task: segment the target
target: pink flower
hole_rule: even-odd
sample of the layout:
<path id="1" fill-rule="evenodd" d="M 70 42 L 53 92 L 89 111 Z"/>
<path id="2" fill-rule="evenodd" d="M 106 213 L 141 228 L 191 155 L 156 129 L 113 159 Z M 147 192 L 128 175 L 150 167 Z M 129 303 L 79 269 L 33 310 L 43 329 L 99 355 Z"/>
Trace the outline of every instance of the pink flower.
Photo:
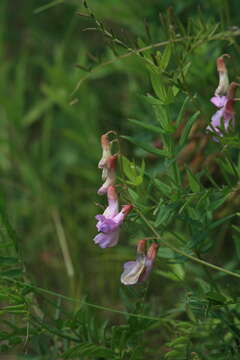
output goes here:
<path id="1" fill-rule="evenodd" d="M 107 191 L 108 199 L 108 206 L 102 215 L 100 214 L 95 217 L 98 221 L 96 227 L 100 233 L 94 238 L 94 242 L 102 248 L 113 247 L 118 243 L 120 230 L 120 226 L 129 212 L 132 208 L 132 205 L 127 205 L 123 206 L 121 211 L 119 213 L 119 207 L 117 194 L 114 186 L 109 186 Z"/>
<path id="2" fill-rule="evenodd" d="M 222 119 L 223 119 L 224 130 L 227 131 L 229 127 L 231 119 L 233 127 L 235 125 L 235 121 L 234 117 L 235 113 L 233 108 L 235 100 L 235 96 L 236 88 L 239 85 L 235 82 L 232 82 L 229 86 L 227 94 L 227 96 L 222 96 L 221 99 L 216 97 L 212 98 L 211 100 L 213 103 L 212 99 L 215 99 L 215 106 L 219 107 L 220 109 L 212 116 L 211 121 L 211 125 L 207 126 L 207 130 L 211 131 L 214 130 L 219 136 L 223 135 L 220 128 L 221 127 Z"/>
<path id="3" fill-rule="evenodd" d="M 99 189 L 97 193 L 100 195 L 107 193 L 109 187 L 115 184 L 116 174 L 116 170 L 117 154 L 113 155 L 111 155 L 111 156 L 107 158 L 106 162 L 103 168 L 103 173 L 102 177 L 105 181 L 104 183 Z"/>
<path id="4" fill-rule="evenodd" d="M 125 285 L 132 285 L 144 282 L 148 277 L 152 269 L 153 265 L 155 259 L 157 254 L 158 244 L 154 242 L 148 250 L 146 255 L 146 239 L 138 241 L 137 252 L 137 256 L 136 261 L 130 261 L 124 264 L 124 270 L 121 276 L 121 282 Z"/>

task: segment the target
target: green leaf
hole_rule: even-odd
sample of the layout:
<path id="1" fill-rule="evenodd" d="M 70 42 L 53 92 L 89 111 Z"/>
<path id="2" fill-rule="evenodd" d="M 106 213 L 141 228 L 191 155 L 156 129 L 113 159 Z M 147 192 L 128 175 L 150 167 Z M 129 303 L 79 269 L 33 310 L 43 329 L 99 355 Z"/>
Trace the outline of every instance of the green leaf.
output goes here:
<path id="1" fill-rule="evenodd" d="M 14 257 L 10 257 L 0 256 L 0 265 L 9 265 L 16 264 L 18 262 L 18 258 Z"/>
<path id="2" fill-rule="evenodd" d="M 155 273 L 173 281 L 179 281 L 179 278 L 173 273 L 169 271 L 166 271 L 160 270 L 159 269 L 155 271 Z"/>
<path id="3" fill-rule="evenodd" d="M 196 113 L 191 116 L 187 122 L 181 135 L 179 143 L 180 147 L 182 147 L 186 143 L 190 132 L 193 125 L 200 113 L 200 111 L 197 111 Z"/>
<path id="4" fill-rule="evenodd" d="M 166 46 L 162 55 L 160 59 L 160 66 L 162 71 L 164 71 L 167 67 L 169 63 L 171 55 L 171 44 L 170 44 Z"/>
<path id="5" fill-rule="evenodd" d="M 234 236 L 233 237 L 236 250 L 236 253 L 239 260 L 240 258 L 240 234 L 234 234 Z M 235 228 L 235 226 L 232 227 Z"/>
<path id="6" fill-rule="evenodd" d="M 182 352 L 179 352 L 178 350 L 174 350 L 169 352 L 165 355 L 165 359 L 170 359 L 181 360 L 179 359 L 183 360 L 184 359 L 183 356 Z"/>
<path id="7" fill-rule="evenodd" d="M 16 277 L 21 276 L 22 274 L 22 269 L 20 268 L 16 268 L 14 269 L 7 270 L 5 271 L 1 271 L 0 274 L 1 276 Z"/>
<path id="8" fill-rule="evenodd" d="M 175 345 L 184 344 L 188 343 L 189 341 L 189 337 L 185 336 L 180 336 L 178 337 L 172 341 L 167 344 L 167 346 L 174 347 Z"/>
<path id="9" fill-rule="evenodd" d="M 133 119 L 128 119 L 131 123 L 148 130 L 158 134 L 162 133 L 162 129 L 159 127 L 153 125 L 147 124 L 144 122 Z"/>
<path id="10" fill-rule="evenodd" d="M 103 357 L 103 358 L 112 359 L 114 358 L 114 353 L 112 350 L 105 347 L 89 343 L 84 343 L 71 348 L 62 355 L 66 359 L 76 358 L 76 356 L 86 356 L 90 358 Z"/>
<path id="11" fill-rule="evenodd" d="M 160 192 L 164 195 L 170 197 L 168 196 L 172 194 L 172 188 L 170 186 L 158 179 L 154 179 L 154 182 Z"/>
<path id="12" fill-rule="evenodd" d="M 199 192 L 201 191 L 201 187 L 199 182 L 195 175 L 192 173 L 190 169 L 186 167 L 187 176 L 188 176 L 189 185 L 192 191 L 195 192 Z"/>
<path id="13" fill-rule="evenodd" d="M 44 11 L 49 9 L 50 8 L 60 4 L 64 2 L 66 0 L 55 0 L 51 2 L 35 9 L 34 12 L 34 14 L 37 14 Z"/>
<path id="14" fill-rule="evenodd" d="M 207 299 L 212 300 L 218 303 L 223 304 L 226 302 L 226 298 L 222 295 L 219 293 L 212 291 L 208 292 L 206 295 Z"/>
<path id="15" fill-rule="evenodd" d="M 135 163 L 134 162 L 130 162 L 126 157 L 123 156 L 121 157 L 123 166 L 123 170 L 125 174 L 130 181 L 126 181 L 131 185 L 138 186 L 143 182 L 144 164 L 142 161 L 141 168 L 137 167 Z"/>
<path id="16" fill-rule="evenodd" d="M 174 125 L 170 122 L 167 110 L 166 109 L 163 105 L 157 104 L 159 105 L 153 105 L 155 114 L 157 120 L 160 124 L 165 133 L 171 134 L 172 133 L 176 130 Z"/>
<path id="17" fill-rule="evenodd" d="M 130 188 L 128 188 L 128 191 L 132 199 L 136 202 L 139 200 L 139 196 L 135 191 Z"/>
<path id="18" fill-rule="evenodd" d="M 182 264 L 171 264 L 169 265 L 172 270 L 172 271 L 180 281 L 184 280 L 185 276 L 185 272 Z"/>
<path id="19" fill-rule="evenodd" d="M 169 259 L 173 259 L 174 257 L 174 252 L 170 249 L 166 247 L 161 246 L 158 250 L 158 252 L 157 256 L 161 258 Z"/>
<path id="20" fill-rule="evenodd" d="M 179 112 L 177 119 L 176 118 L 176 122 L 177 128 L 180 124 L 180 123 L 183 119 L 184 112 L 186 108 L 186 106 L 188 103 L 190 98 L 188 97 L 186 97 Z"/>
<path id="21" fill-rule="evenodd" d="M 166 225 L 171 221 L 173 214 L 173 209 L 171 207 L 164 204 L 162 204 L 159 209 L 155 222 L 155 226 L 157 227 L 161 225 L 167 226 Z"/>
<path id="22" fill-rule="evenodd" d="M 235 213 L 230 215 L 229 215 L 222 218 L 210 224 L 209 228 L 212 229 L 213 229 L 227 221 L 233 217 L 237 216 L 236 215 Z"/>
<path id="23" fill-rule="evenodd" d="M 122 136 L 120 137 L 129 141 L 135 145 L 136 145 L 148 152 L 158 156 L 168 157 L 170 155 L 164 150 L 160 150 L 151 145 L 145 143 L 135 139 L 129 136 Z"/>
<path id="24" fill-rule="evenodd" d="M 31 125 L 43 115 L 50 107 L 52 103 L 52 101 L 48 99 L 44 99 L 37 104 L 22 118 L 23 126 L 27 126 Z"/>
<path id="25" fill-rule="evenodd" d="M 123 170 L 125 174 L 129 179 L 129 180 L 134 180 L 137 175 L 136 173 L 135 164 L 129 161 L 126 157 L 122 156 L 121 157 L 121 158 L 123 166 Z"/>

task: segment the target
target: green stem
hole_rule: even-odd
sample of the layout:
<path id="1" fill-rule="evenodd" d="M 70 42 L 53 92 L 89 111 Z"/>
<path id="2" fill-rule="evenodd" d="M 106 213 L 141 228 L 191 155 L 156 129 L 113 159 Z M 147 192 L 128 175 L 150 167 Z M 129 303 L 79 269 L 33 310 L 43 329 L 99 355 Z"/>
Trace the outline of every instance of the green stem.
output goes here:
<path id="1" fill-rule="evenodd" d="M 66 300 L 72 302 L 80 304 L 82 306 L 88 306 L 96 309 L 110 312 L 120 314 L 126 316 L 140 318 L 148 320 L 161 321 L 165 321 L 164 317 L 166 314 L 162 315 L 162 317 L 157 317 L 138 314 L 130 313 L 99 305 L 90 303 L 83 300 L 73 298 L 54 292 L 50 290 L 39 287 L 27 282 L 20 281 L 9 277 L 4 276 L 3 279 L 7 281 L 14 282 L 23 286 L 27 286 L 37 291 Z"/>

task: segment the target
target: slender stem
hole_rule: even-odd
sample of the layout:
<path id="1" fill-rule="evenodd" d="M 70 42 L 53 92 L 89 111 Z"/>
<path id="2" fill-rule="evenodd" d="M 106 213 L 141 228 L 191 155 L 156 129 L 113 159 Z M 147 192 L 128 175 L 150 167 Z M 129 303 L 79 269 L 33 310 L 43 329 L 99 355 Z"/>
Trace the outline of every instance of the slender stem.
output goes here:
<path id="1" fill-rule="evenodd" d="M 56 230 L 64 260 L 65 265 L 67 273 L 70 279 L 72 279 L 74 275 L 74 269 L 67 242 L 64 229 L 61 221 L 59 213 L 57 209 L 53 209 L 52 212 L 52 216 L 53 220 Z"/>
<path id="2" fill-rule="evenodd" d="M 60 298 L 64 300 L 72 302 L 77 303 L 83 306 L 88 306 L 96 309 L 110 312 L 132 317 L 140 318 L 148 320 L 161 321 L 165 321 L 164 317 L 165 317 L 166 314 L 157 317 L 138 314 L 131 313 L 122 311 L 107 307 L 91 303 L 79 299 L 73 298 L 54 292 L 50 290 L 39 287 L 27 282 L 20 281 L 10 277 L 4 276 L 3 279 L 7 281 L 14 282 L 23 286 L 27 286 L 37 291 L 53 296 Z"/>
<path id="3" fill-rule="evenodd" d="M 76 86 L 71 95 L 75 94 L 75 93 L 79 88 L 83 82 L 87 79 L 94 73 L 98 71 L 103 67 L 110 65 L 116 61 L 121 60 L 130 56 L 134 55 L 138 55 L 142 52 L 146 51 L 150 49 L 164 46 L 168 45 L 170 43 L 177 42 L 181 42 L 189 38 L 187 37 L 177 39 L 160 42 L 146 46 L 137 50 L 133 49 L 130 51 L 115 58 L 111 60 L 109 60 L 98 65 L 90 72 L 79 80 Z"/>
<path id="4" fill-rule="evenodd" d="M 91 75 L 96 73 L 98 71 L 103 67 L 110 65 L 116 61 L 129 57 L 133 55 L 141 55 L 139 54 L 148 50 L 165 46 L 171 43 L 173 43 L 182 42 L 187 40 L 194 39 L 194 37 L 192 36 L 188 36 L 186 37 L 179 38 L 175 39 L 172 39 L 152 44 L 149 45 L 136 50 L 137 49 L 132 49 L 128 52 L 117 57 L 111 60 L 109 60 L 98 65 L 91 71 L 86 75 L 79 80 L 76 86 L 71 95 L 71 96 L 75 94 L 78 90 L 83 82 L 88 79 Z M 239 35 L 240 33 L 239 31 L 235 31 L 234 33 L 220 33 L 203 40 L 211 41 L 216 40 L 224 40 L 230 38 L 232 38 Z M 198 46 L 202 44 L 200 40 Z"/>

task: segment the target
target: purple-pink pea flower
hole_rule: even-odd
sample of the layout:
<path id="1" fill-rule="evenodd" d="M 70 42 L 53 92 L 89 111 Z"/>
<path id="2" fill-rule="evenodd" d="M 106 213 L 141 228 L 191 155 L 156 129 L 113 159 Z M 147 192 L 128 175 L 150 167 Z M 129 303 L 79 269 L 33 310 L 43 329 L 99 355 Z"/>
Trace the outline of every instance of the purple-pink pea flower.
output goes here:
<path id="1" fill-rule="evenodd" d="M 132 205 L 127 205 L 123 206 L 121 211 L 119 213 L 119 208 L 118 197 L 114 186 L 110 185 L 107 190 L 108 202 L 108 206 L 102 215 L 100 214 L 95 217 L 98 221 L 96 227 L 100 233 L 94 238 L 94 242 L 102 248 L 113 247 L 118 243 L 119 239 L 120 227 L 125 218 L 132 208 Z"/>
<path id="2" fill-rule="evenodd" d="M 223 121 L 224 129 L 226 131 L 227 131 L 232 120 L 232 123 L 233 127 L 235 125 L 234 120 L 235 113 L 233 108 L 235 101 L 235 97 L 236 87 L 239 85 L 235 82 L 232 82 L 229 86 L 228 91 L 226 96 L 218 97 L 218 101 L 216 96 L 213 98 L 215 98 L 214 102 L 212 101 L 213 97 L 211 100 L 215 105 L 216 106 L 220 108 L 212 117 L 211 120 L 211 125 L 207 126 L 207 130 L 211 131 L 214 130 L 219 136 L 223 136 L 220 128 Z"/>
<path id="3" fill-rule="evenodd" d="M 137 256 L 136 261 L 130 261 L 124 264 L 124 270 L 121 276 L 121 282 L 125 285 L 133 285 L 144 282 L 148 277 L 152 269 L 157 253 L 158 248 L 158 244 L 154 242 L 150 247 L 146 254 L 146 239 L 143 239 L 138 242 L 137 251 Z"/>
<path id="4" fill-rule="evenodd" d="M 214 131 L 217 135 L 222 136 L 222 133 L 220 128 L 222 123 L 224 126 L 224 130 L 227 131 L 229 127 L 231 120 L 234 126 L 234 117 L 235 113 L 233 108 L 234 102 L 235 93 L 237 84 L 233 82 L 229 86 L 228 72 L 224 61 L 224 57 L 231 57 L 227 54 L 225 54 L 218 58 L 217 59 L 217 70 L 219 74 L 219 84 L 215 92 L 214 96 L 210 100 L 219 110 L 212 116 L 210 125 L 206 129 L 211 132 Z"/>

